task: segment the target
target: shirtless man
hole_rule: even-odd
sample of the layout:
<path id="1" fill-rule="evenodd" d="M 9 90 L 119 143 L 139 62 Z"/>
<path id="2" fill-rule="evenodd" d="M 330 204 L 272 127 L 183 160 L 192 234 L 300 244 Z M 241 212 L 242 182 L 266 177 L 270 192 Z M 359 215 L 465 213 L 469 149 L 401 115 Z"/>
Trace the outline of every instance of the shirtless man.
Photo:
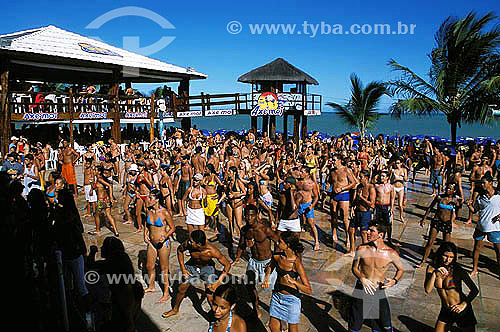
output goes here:
<path id="1" fill-rule="evenodd" d="M 94 189 L 95 179 L 95 166 L 93 162 L 95 160 L 92 158 L 85 158 L 84 161 L 83 171 L 84 175 L 84 186 L 85 198 L 87 202 L 87 214 L 83 217 L 89 217 L 94 215 L 96 210 L 97 195 Z"/>
<path id="2" fill-rule="evenodd" d="M 111 214 L 111 209 L 110 198 L 108 195 L 108 189 L 112 184 L 107 181 L 103 174 L 103 170 L 102 166 L 98 166 L 96 172 L 96 178 L 93 189 L 97 192 L 97 199 L 96 210 L 94 215 L 96 227 L 95 231 L 88 232 L 91 235 L 99 235 L 100 231 L 100 217 L 103 212 L 112 226 L 112 231 L 115 236 L 119 236 L 115 222 Z"/>
<path id="3" fill-rule="evenodd" d="M 192 164 L 194 169 L 194 174 L 201 173 L 199 174 L 203 174 L 205 173 L 205 169 L 207 162 L 206 158 L 202 155 L 203 147 L 199 146 L 195 148 L 195 154 L 192 156 L 191 161 Z"/>
<path id="4" fill-rule="evenodd" d="M 349 207 L 350 198 L 349 191 L 356 186 L 357 183 L 351 171 L 347 167 L 343 165 L 343 162 L 340 156 L 334 156 L 332 159 L 333 167 L 329 175 L 329 181 L 332 187 L 331 198 L 331 225 L 334 248 L 338 240 L 337 233 L 337 221 L 341 210 L 343 214 L 343 220 L 346 232 L 346 245 L 348 251 L 352 251 L 351 245 L 349 242 L 349 238 L 347 234 L 349 227 L 350 208 Z"/>
<path id="5" fill-rule="evenodd" d="M 255 284 L 260 284 L 264 281 L 266 265 L 271 261 L 272 253 L 271 244 L 271 240 L 277 243 L 280 237 L 268 227 L 259 222 L 257 208 L 253 205 L 248 205 L 245 209 L 245 217 L 246 225 L 242 227 L 240 239 L 235 259 L 232 264 L 233 266 L 239 263 L 240 258 L 247 248 L 250 248 L 252 254 L 248 262 L 246 274 L 247 278 L 247 289 L 249 294 L 253 294 L 253 308 L 256 315 L 260 318 L 262 313 L 259 310 L 259 299 Z M 270 283 L 272 289 L 276 278 L 275 270 L 271 276 L 272 280 Z"/>
<path id="6" fill-rule="evenodd" d="M 388 183 L 389 173 L 386 171 L 382 171 L 379 176 L 379 180 L 377 184 L 374 185 L 376 193 L 375 208 L 375 216 L 378 223 L 385 225 L 387 229 L 386 233 L 388 237 L 388 240 L 391 244 L 392 240 L 392 217 L 394 209 L 395 195 L 394 189 L 392 184 Z"/>
<path id="7" fill-rule="evenodd" d="M 489 157 L 485 155 L 483 155 L 480 160 L 480 163 L 473 166 L 470 174 L 471 194 L 469 199 L 466 203 L 474 202 L 478 196 L 482 187 L 480 183 L 482 177 L 488 172 L 491 174 L 493 174 L 490 164 Z M 471 209 L 469 209 L 469 216 L 465 224 L 471 224 L 472 222 L 473 213 Z"/>
<path id="8" fill-rule="evenodd" d="M 295 232 L 300 237 L 301 228 L 300 221 L 298 215 L 298 207 L 297 200 L 301 200 L 302 196 L 296 192 L 296 178 L 292 177 L 287 177 L 283 185 L 283 190 L 279 192 L 279 197 L 280 205 L 281 209 L 278 211 L 279 221 L 277 229 L 278 232 L 290 231 Z"/>
<path id="9" fill-rule="evenodd" d="M 73 187 L 73 191 L 76 199 L 77 196 L 78 198 L 77 182 L 74 168 L 74 164 L 78 161 L 81 156 L 70 146 L 68 141 L 64 140 L 63 143 L 62 156 L 62 169 L 61 176 L 65 179 L 67 183 Z"/>
<path id="10" fill-rule="evenodd" d="M 349 231 L 349 239 L 352 244 L 351 249 L 346 255 L 354 256 L 355 240 L 355 232 L 358 227 L 360 230 L 363 244 L 367 243 L 368 239 L 367 235 L 368 231 L 368 226 L 372 219 L 372 211 L 375 207 L 376 193 L 375 187 L 370 181 L 370 173 L 367 169 L 360 172 L 360 183 L 356 189 L 353 202 L 355 214 L 354 218 L 354 222 L 350 224 Z"/>
<path id="11" fill-rule="evenodd" d="M 426 176 L 427 174 L 428 176 L 431 165 L 431 158 L 434 151 L 432 144 L 430 141 L 428 136 L 427 135 L 424 139 L 423 143 L 422 141 L 423 150 L 425 161 L 425 165 L 424 167 L 426 171 Z"/>
<path id="12" fill-rule="evenodd" d="M 121 155 L 121 151 L 120 146 L 117 145 L 111 137 L 108 141 L 110 145 L 110 152 L 112 156 L 111 160 L 113 164 L 115 169 L 115 173 L 118 177 L 118 183 L 121 183 L 120 174 L 119 160 Z"/>
<path id="13" fill-rule="evenodd" d="M 392 326 L 390 309 L 385 290 L 390 288 L 397 284 L 403 275 L 403 268 L 398 252 L 384 242 L 386 226 L 372 222 L 369 226 L 368 233 L 368 243 L 360 245 L 356 251 L 352 266 L 352 271 L 355 277 L 358 279 L 353 293 L 354 302 L 351 308 L 351 313 L 349 321 L 349 331 L 360 331 L 367 313 L 372 317 L 378 317 L 374 322 L 378 327 L 372 326 L 373 330 L 392 332 Z M 396 273 L 392 280 L 385 277 L 387 270 L 391 264 L 396 268 Z"/>
<path id="14" fill-rule="evenodd" d="M 297 182 L 299 193 L 302 197 L 301 201 L 299 204 L 298 214 L 302 220 L 302 224 L 308 223 L 312 231 L 315 242 L 313 251 L 320 251 L 320 245 L 318 231 L 314 223 L 314 209 L 318 201 L 319 197 L 319 188 L 318 184 L 314 181 L 309 168 L 307 168 L 302 170 L 302 181 Z"/>
<path id="15" fill-rule="evenodd" d="M 445 156 L 440 152 L 438 147 L 436 146 L 432 155 L 431 160 L 431 170 L 430 181 L 432 188 L 432 192 L 431 197 L 441 193 L 443 184 L 443 177 L 445 161 Z M 435 192 L 437 187 L 437 193 Z"/>
<path id="16" fill-rule="evenodd" d="M 231 267 L 229 260 L 214 246 L 208 243 L 204 231 L 200 230 L 194 230 L 187 241 L 177 247 L 177 256 L 180 268 L 183 276 L 184 282 L 180 284 L 173 307 L 170 311 L 163 313 L 162 317 L 167 318 L 178 313 L 181 303 L 185 296 L 188 289 L 192 283 L 201 280 L 205 281 L 205 293 L 208 301 L 211 305 L 214 291 L 224 280 L 228 274 Z M 213 259 L 215 259 L 225 267 L 218 279 L 215 271 Z M 191 257 L 188 262 L 184 263 L 184 253 L 187 249 L 190 253 Z"/>

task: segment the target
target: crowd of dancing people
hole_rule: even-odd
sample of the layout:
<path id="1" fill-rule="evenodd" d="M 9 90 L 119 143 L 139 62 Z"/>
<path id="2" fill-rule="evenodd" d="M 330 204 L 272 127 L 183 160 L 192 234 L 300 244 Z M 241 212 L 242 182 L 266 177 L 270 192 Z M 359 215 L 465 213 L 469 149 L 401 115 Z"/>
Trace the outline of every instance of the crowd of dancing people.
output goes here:
<path id="1" fill-rule="evenodd" d="M 255 316 L 261 318 L 259 288 L 272 289 L 269 328 L 274 332 L 286 329 L 291 332 L 298 331 L 301 312 L 301 294 L 313 294 L 302 260 L 305 242 L 314 251 L 344 250 L 346 256 L 352 256 L 352 272 L 357 279 L 348 324 L 350 331 L 360 331 L 368 303 L 378 310 L 378 319 L 369 322 L 375 331 L 392 331 L 390 308 L 385 291 L 398 284 L 404 273 L 396 240 L 392 235 L 393 223 L 410 223 L 405 213 L 409 186 L 420 173 L 430 185 L 430 203 L 419 223 L 423 226 L 430 219 L 429 236 L 418 268 L 426 266 L 425 293 L 436 287 L 442 304 L 435 327 L 437 332 L 456 324 L 464 331 L 474 331 L 477 324 L 471 302 L 479 293 L 471 277 L 478 273 L 479 255 L 486 240 L 493 244 L 498 264 L 491 269 L 500 275 L 500 195 L 497 190 L 500 177 L 500 141 L 457 147 L 445 146 L 426 138 L 421 141 L 404 140 L 390 141 L 383 136 L 355 141 L 350 133 L 325 141 L 315 133 L 297 145 L 293 139 L 272 138 L 254 133 L 203 136 L 195 127 L 188 132 L 177 129 L 171 131 L 166 140 L 156 140 L 146 148 L 143 144 L 131 143 L 122 147 L 112 140 L 87 145 L 85 154 L 77 152 L 66 138 L 52 146 L 13 136 L 1 170 L 2 204 L 8 216 L 4 234 L 10 243 L 20 250 L 26 277 L 47 284 L 56 273 L 52 253 L 60 250 L 64 264 L 74 280 L 75 305 L 83 313 L 94 312 L 95 301 L 84 278 L 85 271 L 98 270 L 104 273 L 135 273 L 120 237 L 127 224 L 144 237 L 146 252 L 145 270 L 148 277 L 146 285 L 122 283 L 110 285 L 111 309 L 110 320 L 95 329 L 99 330 L 134 331 L 144 296 L 156 290 L 156 283 L 164 283 L 160 303 L 172 302 L 171 308 L 162 315 L 166 320 L 177 314 L 190 285 L 199 281 L 205 284 L 205 295 L 212 309 L 208 331 L 247 331 L 245 320 L 235 310 L 239 298 L 233 285 L 227 281 L 232 267 L 241 263 L 242 256 L 249 250 L 245 285 Z M 458 250 L 450 235 L 459 223 L 470 224 L 475 223 L 472 271 L 467 271 L 457 263 Z M 169 282 L 171 249 L 175 242 L 182 281 L 175 291 Z M 83 220 L 96 226 L 87 235 L 97 237 L 106 236 L 101 251 L 102 260 L 96 260 L 97 247 L 85 245 Z M 330 216 L 331 230 L 318 230 L 318 211 Z M 39 301 L 56 313 L 56 299 L 38 294 Z M 83 193 L 87 212 L 81 219 L 75 201 Z M 58 150 L 58 160 L 51 169 L 46 162 L 52 150 Z M 82 167 L 83 182 L 78 184 L 75 167 Z M 185 239 L 178 235 L 179 219 L 187 234 Z M 440 232 L 443 238 L 436 252 L 431 252 Z M 462 208 L 470 214 L 462 222 L 458 214 Z M 311 233 L 312 243 L 301 241 L 305 232 Z M 49 294 L 52 287 L 36 288 Z M 390 265 L 396 269 L 394 275 L 388 272 Z M 469 290 L 468 295 L 462 290 L 464 282 Z M 161 272 L 158 280 L 157 263 Z"/>

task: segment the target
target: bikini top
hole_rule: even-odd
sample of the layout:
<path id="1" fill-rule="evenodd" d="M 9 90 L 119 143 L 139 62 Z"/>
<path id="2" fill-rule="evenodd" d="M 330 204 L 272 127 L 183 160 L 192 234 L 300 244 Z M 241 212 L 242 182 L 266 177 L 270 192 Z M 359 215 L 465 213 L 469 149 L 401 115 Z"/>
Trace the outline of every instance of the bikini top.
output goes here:
<path id="1" fill-rule="evenodd" d="M 455 208 L 455 206 L 450 204 L 448 205 L 441 203 L 439 205 L 440 208 L 448 210 L 454 210 Z"/>
<path id="2" fill-rule="evenodd" d="M 298 272 L 292 270 L 288 270 L 288 271 L 281 268 L 276 260 L 273 255 L 273 259 L 275 261 L 276 265 L 276 269 L 278 277 L 284 277 L 285 275 L 289 275 L 291 278 L 296 279 L 297 279 L 299 275 Z M 274 255 L 284 255 L 284 252 L 276 252 Z"/>
<path id="3" fill-rule="evenodd" d="M 191 190 L 189 194 L 189 199 L 192 201 L 201 201 L 203 198 L 203 194 L 201 191 L 200 195 L 201 193 L 200 197 L 196 198 L 193 198 L 192 194 L 193 190 Z"/>
<path id="4" fill-rule="evenodd" d="M 226 332 L 230 332 L 231 331 L 232 319 L 232 311 L 230 311 L 229 318 L 228 326 Z M 208 332 L 212 332 L 213 330 L 214 322 L 211 322 L 209 328 Z"/>
<path id="5" fill-rule="evenodd" d="M 162 222 L 160 217 L 158 217 L 158 218 L 153 224 L 151 221 L 149 215 L 147 217 L 147 222 L 150 226 L 151 225 L 159 227 L 163 227 L 164 226 L 163 222 Z"/>

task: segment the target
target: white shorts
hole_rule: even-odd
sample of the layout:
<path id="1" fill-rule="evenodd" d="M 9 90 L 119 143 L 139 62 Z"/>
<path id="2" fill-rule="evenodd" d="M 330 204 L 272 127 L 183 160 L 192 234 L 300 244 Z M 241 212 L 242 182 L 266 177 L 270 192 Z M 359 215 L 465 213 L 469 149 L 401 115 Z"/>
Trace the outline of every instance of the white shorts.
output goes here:
<path id="1" fill-rule="evenodd" d="M 195 209 L 193 209 L 188 206 L 187 205 L 187 209 L 186 224 L 198 226 L 204 226 L 205 224 L 205 212 L 203 208 Z"/>
<path id="2" fill-rule="evenodd" d="M 90 185 L 86 185 L 84 186 L 85 194 L 85 199 L 90 203 L 98 202 L 97 201 L 97 194 L 95 190 L 94 190 L 92 195 L 91 196 L 92 186 Z"/>
<path id="3" fill-rule="evenodd" d="M 301 227 L 299 218 L 295 219 L 289 220 L 284 219 L 280 219 L 277 230 L 280 231 L 284 231 L 301 232 Z"/>

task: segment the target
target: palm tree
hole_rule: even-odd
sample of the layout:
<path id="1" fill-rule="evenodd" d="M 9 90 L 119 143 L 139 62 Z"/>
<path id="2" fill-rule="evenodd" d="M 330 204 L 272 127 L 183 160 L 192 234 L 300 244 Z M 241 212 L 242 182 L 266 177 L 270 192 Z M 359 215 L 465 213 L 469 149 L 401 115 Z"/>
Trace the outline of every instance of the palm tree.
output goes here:
<path id="1" fill-rule="evenodd" d="M 393 70 L 402 74 L 399 79 L 389 82 L 392 94 L 400 98 L 391 107 L 392 114 L 398 116 L 406 112 L 422 115 L 428 115 L 434 113 L 441 113 L 445 115 L 450 126 L 452 143 L 456 145 L 457 126 L 460 127 L 462 122 L 479 122 L 483 124 L 491 120 L 490 105 L 498 105 L 499 97 L 498 89 L 499 85 L 500 65 L 498 50 L 500 39 L 500 30 L 497 24 L 489 31 L 485 31 L 487 26 L 497 19 L 491 12 L 477 19 L 475 13 L 469 13 L 464 19 L 449 17 L 443 22 L 435 36 L 436 45 L 429 56 L 431 61 L 428 81 L 423 79 L 410 69 L 391 59 L 388 64 Z"/>
<path id="2" fill-rule="evenodd" d="M 358 128 L 362 139 L 364 138 L 366 129 L 372 128 L 381 115 L 382 114 L 377 113 L 377 107 L 382 96 L 387 94 L 387 90 L 384 83 L 375 81 L 371 82 L 365 87 L 358 76 L 354 73 L 350 75 L 351 85 L 351 97 L 348 103 L 342 106 L 336 103 L 327 103 L 326 105 L 331 107 L 337 111 L 336 113 L 340 116 L 347 125 Z"/>

